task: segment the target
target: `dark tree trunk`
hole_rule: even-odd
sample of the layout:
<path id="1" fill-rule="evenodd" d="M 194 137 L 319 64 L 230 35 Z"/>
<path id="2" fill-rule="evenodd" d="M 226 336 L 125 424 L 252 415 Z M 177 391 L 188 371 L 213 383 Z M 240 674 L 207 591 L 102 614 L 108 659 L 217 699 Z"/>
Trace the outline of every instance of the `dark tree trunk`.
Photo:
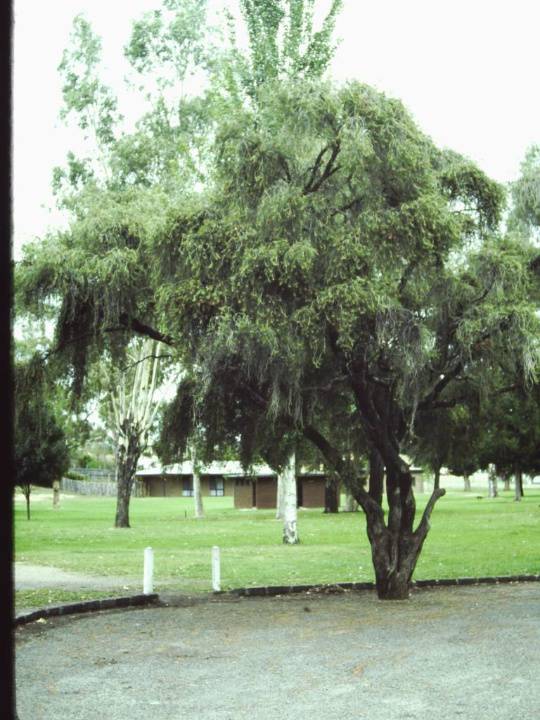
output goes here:
<path id="1" fill-rule="evenodd" d="M 440 487 L 440 476 L 441 466 L 439 463 L 434 469 L 434 490 L 438 490 Z"/>
<path id="2" fill-rule="evenodd" d="M 369 495 L 378 505 L 382 505 L 384 472 L 384 464 L 380 455 L 376 448 L 372 448 L 369 457 Z"/>
<path id="3" fill-rule="evenodd" d="M 29 522 L 30 518 L 30 499 L 31 489 L 29 485 L 27 488 L 23 488 L 23 493 L 25 497 L 26 503 L 26 509 L 27 519 Z"/>
<path id="4" fill-rule="evenodd" d="M 464 474 L 464 491 L 466 492 L 470 492 L 471 490 L 471 485 L 470 478 L 469 474 L 465 473 Z"/>
<path id="5" fill-rule="evenodd" d="M 506 474 L 503 478 L 503 490 L 506 491 L 510 491 L 510 477 L 507 475 Z"/>
<path id="6" fill-rule="evenodd" d="M 521 501 L 523 494 L 523 485 L 522 472 L 519 468 L 515 468 L 515 501 Z"/>
<path id="7" fill-rule="evenodd" d="M 117 448 L 117 466 L 116 470 L 117 486 L 117 501 L 115 523 L 116 528 L 130 528 L 129 515 L 129 504 L 138 461 L 141 453 L 141 448 L 137 434 L 127 434 L 127 443 L 120 442 Z"/>
<path id="8" fill-rule="evenodd" d="M 387 496 L 389 509 L 387 526 L 384 522 L 384 514 L 380 504 L 359 496 L 357 498 L 366 513 L 367 521 L 367 533 L 371 546 L 373 563 L 375 571 L 377 593 L 379 598 L 385 600 L 401 600 L 409 597 L 411 579 L 425 539 L 429 529 L 429 517 L 438 498 L 445 494 L 445 489 L 435 489 L 427 505 L 418 527 L 414 531 L 415 503 L 412 487 L 413 480 L 410 472 L 401 468 L 387 468 Z"/>
<path id="9" fill-rule="evenodd" d="M 325 486 L 325 506 L 324 513 L 338 513 L 339 509 L 339 505 L 338 480 L 334 478 L 329 480 Z"/>

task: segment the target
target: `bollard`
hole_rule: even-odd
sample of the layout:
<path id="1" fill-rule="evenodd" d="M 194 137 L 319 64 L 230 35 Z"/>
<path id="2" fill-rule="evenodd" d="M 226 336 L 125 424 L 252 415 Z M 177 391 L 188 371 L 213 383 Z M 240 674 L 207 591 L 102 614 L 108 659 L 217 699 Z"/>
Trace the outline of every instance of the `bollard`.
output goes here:
<path id="1" fill-rule="evenodd" d="M 218 546 L 212 546 L 212 588 L 214 592 L 220 592 L 221 588 L 220 581 L 220 550 Z"/>
<path id="2" fill-rule="evenodd" d="M 144 566 L 143 589 L 143 594 L 148 595 L 153 593 L 153 578 L 154 562 L 153 551 L 151 547 L 147 547 L 144 551 Z"/>

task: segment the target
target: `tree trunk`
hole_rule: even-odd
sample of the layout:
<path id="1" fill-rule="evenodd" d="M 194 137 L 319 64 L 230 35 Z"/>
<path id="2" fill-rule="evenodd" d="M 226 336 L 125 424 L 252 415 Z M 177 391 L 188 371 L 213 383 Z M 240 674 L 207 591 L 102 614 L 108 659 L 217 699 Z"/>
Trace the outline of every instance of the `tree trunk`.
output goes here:
<path id="1" fill-rule="evenodd" d="M 369 495 L 378 505 L 382 505 L 383 492 L 384 470 L 384 463 L 377 449 L 372 448 L 370 452 L 369 461 Z"/>
<path id="2" fill-rule="evenodd" d="M 358 511 L 358 504 L 352 494 L 347 490 L 345 497 L 345 501 L 343 509 L 344 512 L 354 512 Z"/>
<path id="3" fill-rule="evenodd" d="M 276 519 L 284 519 L 284 506 L 283 487 L 282 476 L 278 473 L 277 482 L 276 507 Z"/>
<path id="4" fill-rule="evenodd" d="M 129 515 L 129 505 L 138 461 L 142 450 L 139 443 L 139 439 L 136 433 L 130 433 L 129 430 L 120 438 L 117 448 L 117 465 L 116 470 L 117 492 L 117 500 L 115 522 L 115 528 L 130 528 Z"/>
<path id="5" fill-rule="evenodd" d="M 339 499 L 338 488 L 339 482 L 337 478 L 330 478 L 325 485 L 325 506 L 324 513 L 338 513 L 339 509 Z"/>
<path id="6" fill-rule="evenodd" d="M 365 512 L 367 520 L 367 530 L 372 552 L 372 559 L 375 571 L 377 593 L 379 598 L 385 600 L 399 600 L 408 598 L 412 576 L 425 539 L 429 530 L 429 519 L 436 501 L 445 494 L 445 489 L 434 489 L 418 527 L 414 531 L 415 503 L 412 488 L 412 477 L 410 472 L 387 467 L 387 495 L 389 510 L 387 527 L 384 522 L 384 514 L 381 506 L 368 500 L 357 497 Z"/>
<path id="7" fill-rule="evenodd" d="M 471 486 L 470 477 L 468 473 L 464 473 L 464 491 L 466 492 L 470 492 L 471 490 Z"/>
<path id="8" fill-rule="evenodd" d="M 54 480 L 52 485 L 53 493 L 53 507 L 54 509 L 58 509 L 60 501 L 60 481 L 58 480 Z"/>
<path id="9" fill-rule="evenodd" d="M 503 489 L 505 491 L 510 491 L 510 476 L 506 474 L 505 474 L 503 478 L 503 484 L 504 482 Z"/>
<path id="10" fill-rule="evenodd" d="M 488 466 L 488 498 L 495 498 L 498 496 L 497 481 L 497 476 L 495 466 L 493 463 Z"/>
<path id="11" fill-rule="evenodd" d="M 30 502 L 31 486 L 29 485 L 22 488 L 23 493 L 25 497 L 26 503 L 26 511 L 27 519 L 29 522 L 30 518 Z"/>
<path id="12" fill-rule="evenodd" d="M 202 495 L 201 488 L 200 473 L 198 465 L 194 461 L 193 466 L 193 485 L 194 507 L 194 513 L 196 519 L 200 519 L 204 518 L 204 513 Z"/>
<path id="13" fill-rule="evenodd" d="M 439 463 L 434 469 L 434 490 L 438 490 L 440 487 L 440 476 L 441 466 Z"/>
<path id="14" fill-rule="evenodd" d="M 297 495 L 296 472 L 296 459 L 294 450 L 290 455 L 287 463 L 281 474 L 281 478 L 283 505 L 283 544 L 298 544 L 299 540 L 297 528 Z"/>
<path id="15" fill-rule="evenodd" d="M 515 501 L 521 501 L 523 495 L 522 476 L 522 472 L 519 468 L 515 468 Z"/>

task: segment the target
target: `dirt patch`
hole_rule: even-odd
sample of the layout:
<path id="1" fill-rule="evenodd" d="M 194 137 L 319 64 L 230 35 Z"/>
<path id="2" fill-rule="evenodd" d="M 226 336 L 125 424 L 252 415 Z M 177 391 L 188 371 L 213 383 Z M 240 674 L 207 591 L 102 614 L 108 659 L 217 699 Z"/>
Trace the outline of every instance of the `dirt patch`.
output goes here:
<path id="1" fill-rule="evenodd" d="M 261 720 L 338 717 L 342 720 L 402 720 L 425 717 L 506 720 L 538 717 L 540 713 L 540 588 L 536 584 L 415 590 L 409 602 L 379 602 L 373 593 L 309 594 L 268 598 L 236 598 L 178 599 L 167 607 L 104 612 L 91 616 L 67 617 L 21 627 L 16 632 L 17 702 L 20 720 L 42 719 L 89 720 L 102 716 L 114 720 L 169 720 L 177 717 L 210 720 Z"/>

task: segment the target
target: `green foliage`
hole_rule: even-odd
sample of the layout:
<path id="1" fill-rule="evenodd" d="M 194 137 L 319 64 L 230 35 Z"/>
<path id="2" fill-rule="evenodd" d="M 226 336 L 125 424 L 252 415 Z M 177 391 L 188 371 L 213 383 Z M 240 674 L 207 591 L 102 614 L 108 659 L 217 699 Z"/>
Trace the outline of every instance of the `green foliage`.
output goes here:
<path id="1" fill-rule="evenodd" d="M 536 230 L 536 238 L 540 222 L 540 146 L 531 146 L 528 150 L 521 166 L 521 177 L 511 185 L 511 189 L 513 204 L 512 211 L 509 218 L 509 227 L 528 236 Z"/>
<path id="2" fill-rule="evenodd" d="M 31 362 L 25 365 L 18 365 L 15 369 L 15 425 L 14 430 L 15 482 L 29 498 L 31 484 L 49 488 L 55 480 L 60 480 L 63 473 L 69 468 L 69 454 L 64 433 L 45 397 L 39 367 Z"/>

